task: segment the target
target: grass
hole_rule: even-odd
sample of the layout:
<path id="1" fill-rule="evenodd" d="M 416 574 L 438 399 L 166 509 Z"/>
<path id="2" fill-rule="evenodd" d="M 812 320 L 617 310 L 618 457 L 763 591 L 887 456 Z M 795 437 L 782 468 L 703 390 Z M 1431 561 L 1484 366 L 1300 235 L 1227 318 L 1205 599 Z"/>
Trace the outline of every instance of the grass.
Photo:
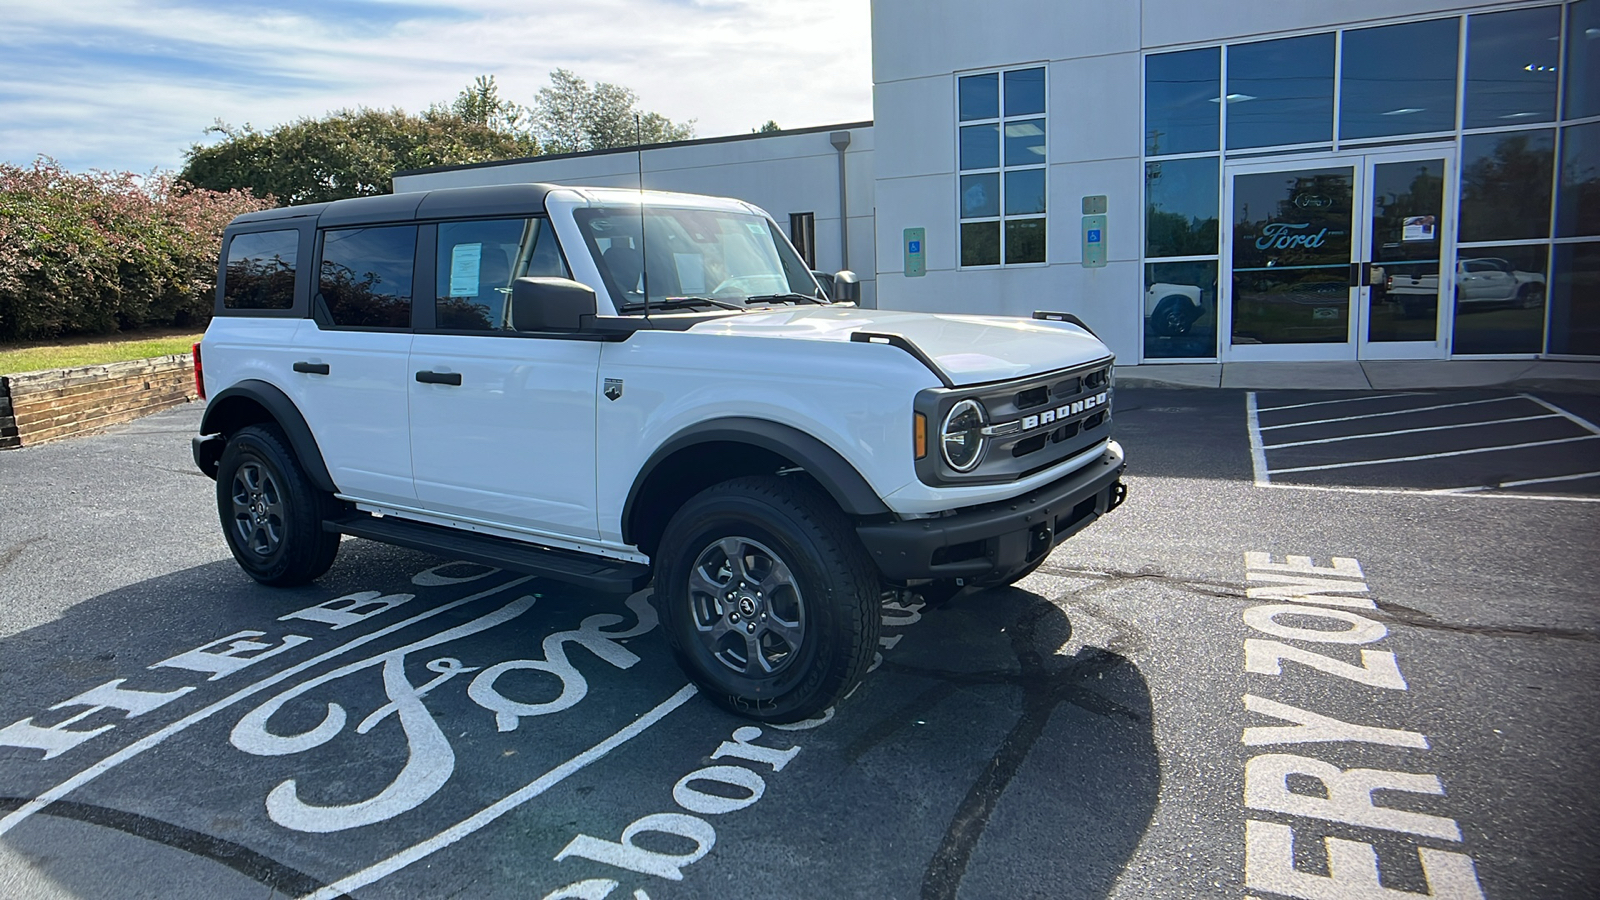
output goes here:
<path id="1" fill-rule="evenodd" d="M 191 345 L 200 340 L 201 334 L 175 329 L 144 331 L 136 337 L 124 334 L 68 339 L 47 343 L 0 345 L 0 375 L 140 359 L 189 352 Z"/>

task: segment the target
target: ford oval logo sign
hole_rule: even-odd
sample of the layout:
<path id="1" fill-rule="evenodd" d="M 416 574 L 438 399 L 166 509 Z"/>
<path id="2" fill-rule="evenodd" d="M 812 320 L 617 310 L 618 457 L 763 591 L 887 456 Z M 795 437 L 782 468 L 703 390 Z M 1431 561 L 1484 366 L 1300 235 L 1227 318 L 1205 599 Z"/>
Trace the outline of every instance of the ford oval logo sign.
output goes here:
<path id="1" fill-rule="evenodd" d="M 1322 209 L 1332 206 L 1332 199 L 1323 195 L 1307 193 L 1299 193 L 1294 197 L 1293 202 L 1296 207 L 1303 209 Z"/>

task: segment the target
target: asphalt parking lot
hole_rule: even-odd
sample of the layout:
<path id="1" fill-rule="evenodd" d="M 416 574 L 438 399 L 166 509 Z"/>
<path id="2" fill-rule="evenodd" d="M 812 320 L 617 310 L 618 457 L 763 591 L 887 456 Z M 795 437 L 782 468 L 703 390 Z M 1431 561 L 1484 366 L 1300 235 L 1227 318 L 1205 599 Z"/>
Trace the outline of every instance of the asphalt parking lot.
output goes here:
<path id="1" fill-rule="evenodd" d="M 303 589 L 263 589 L 237 570 L 218 535 L 211 484 L 187 460 L 195 405 L 99 435 L 0 455 L 0 897 L 360 897 L 707 898 L 736 896 L 961 898 L 1592 897 L 1600 879 L 1599 616 L 1592 561 L 1600 547 L 1600 472 L 1597 398 L 1481 391 L 1401 395 L 1122 389 L 1113 426 L 1130 455 L 1128 504 L 1061 547 L 1042 570 L 1013 588 L 964 595 L 936 609 L 908 596 L 886 601 L 880 663 L 859 690 L 825 718 L 782 728 L 744 723 L 697 697 L 669 656 L 645 593 L 623 603 L 496 571 L 348 538 L 330 574 Z"/>

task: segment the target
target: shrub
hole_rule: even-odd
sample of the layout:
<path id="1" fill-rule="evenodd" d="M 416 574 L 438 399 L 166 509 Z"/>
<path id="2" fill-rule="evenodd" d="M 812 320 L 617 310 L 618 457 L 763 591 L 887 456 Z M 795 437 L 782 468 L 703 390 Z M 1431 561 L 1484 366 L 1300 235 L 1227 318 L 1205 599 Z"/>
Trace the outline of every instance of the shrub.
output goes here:
<path id="1" fill-rule="evenodd" d="M 217 257 L 222 231 L 234 216 L 274 205 L 242 191 L 219 192 L 195 189 L 162 172 L 142 177 L 129 173 L 72 174 L 45 157 L 27 168 L 0 163 L 0 341 L 47 339 L 65 335 L 105 333 L 164 325 L 200 327 L 209 320 L 213 304 Z"/>

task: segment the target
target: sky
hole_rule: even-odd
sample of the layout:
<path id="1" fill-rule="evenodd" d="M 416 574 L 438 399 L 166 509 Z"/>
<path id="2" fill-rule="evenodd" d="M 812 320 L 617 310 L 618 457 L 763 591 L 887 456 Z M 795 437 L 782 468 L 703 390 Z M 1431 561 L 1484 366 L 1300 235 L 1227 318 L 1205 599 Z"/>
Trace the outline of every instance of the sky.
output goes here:
<path id="1" fill-rule="evenodd" d="M 870 0 L 264 0 L 5 0 L 0 20 L 0 159 L 21 166 L 48 155 L 70 169 L 144 172 L 180 169 L 189 146 L 218 140 L 205 130 L 216 122 L 266 128 L 345 107 L 401 108 L 414 113 L 452 99 L 478 75 L 494 75 L 505 98 L 529 105 L 553 68 L 568 68 L 584 78 L 622 84 L 639 94 L 641 107 L 679 121 L 695 119 L 697 138 L 747 133 L 770 119 L 792 129 L 871 119 Z"/>

